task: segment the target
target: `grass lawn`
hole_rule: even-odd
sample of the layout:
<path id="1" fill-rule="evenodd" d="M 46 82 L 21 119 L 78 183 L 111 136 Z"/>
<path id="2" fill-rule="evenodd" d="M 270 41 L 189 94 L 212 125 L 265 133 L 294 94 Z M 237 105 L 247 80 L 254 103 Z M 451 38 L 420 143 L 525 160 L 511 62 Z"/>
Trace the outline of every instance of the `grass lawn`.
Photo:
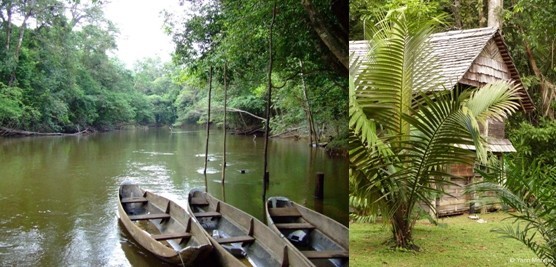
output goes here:
<path id="1" fill-rule="evenodd" d="M 416 244 L 421 248 L 421 252 L 413 252 L 395 251 L 382 243 L 390 238 L 391 233 L 387 225 L 379 224 L 365 224 L 353 223 L 349 225 L 350 237 L 350 266 L 497 266 L 544 266 L 530 250 L 517 240 L 502 237 L 498 234 L 491 232 L 491 229 L 507 224 L 511 224 L 512 220 L 501 221 L 509 215 L 505 213 L 480 214 L 480 217 L 488 222 L 481 224 L 469 219 L 465 215 L 441 219 L 438 223 L 447 224 L 443 226 L 434 226 L 426 220 L 419 220 L 414 229 L 413 237 Z"/>

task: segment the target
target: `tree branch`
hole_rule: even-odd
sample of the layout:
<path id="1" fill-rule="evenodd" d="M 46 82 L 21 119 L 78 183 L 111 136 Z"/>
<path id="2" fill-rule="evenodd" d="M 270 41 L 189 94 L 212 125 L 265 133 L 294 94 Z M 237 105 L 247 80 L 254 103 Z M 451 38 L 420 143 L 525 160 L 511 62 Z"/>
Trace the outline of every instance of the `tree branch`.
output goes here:
<path id="1" fill-rule="evenodd" d="M 531 47 L 528 42 L 524 37 L 523 44 L 525 48 L 527 57 L 531 68 L 533 72 L 539 81 L 540 90 L 541 96 L 541 101 L 543 116 L 548 117 L 552 119 L 555 117 L 554 110 L 552 107 L 552 103 L 556 96 L 556 86 L 546 79 L 542 73 L 538 66 Z M 519 32 L 525 37 L 524 30 L 520 27 L 518 27 Z"/>
<path id="2" fill-rule="evenodd" d="M 266 119 L 262 117 L 256 115 L 247 111 L 235 108 L 233 108 L 227 107 L 226 110 L 228 112 L 233 112 L 244 113 L 250 116 L 260 120 L 264 122 L 266 121 Z M 221 111 L 224 109 L 220 108 L 218 108 L 214 110 L 217 111 Z"/>
<path id="3" fill-rule="evenodd" d="M 336 35 L 326 27 L 323 19 L 320 14 L 318 14 L 311 0 L 300 0 L 310 20 L 312 26 L 320 38 L 328 48 L 330 51 L 343 66 L 347 72 L 349 68 L 349 64 L 348 45 L 347 41 L 340 37 Z"/>

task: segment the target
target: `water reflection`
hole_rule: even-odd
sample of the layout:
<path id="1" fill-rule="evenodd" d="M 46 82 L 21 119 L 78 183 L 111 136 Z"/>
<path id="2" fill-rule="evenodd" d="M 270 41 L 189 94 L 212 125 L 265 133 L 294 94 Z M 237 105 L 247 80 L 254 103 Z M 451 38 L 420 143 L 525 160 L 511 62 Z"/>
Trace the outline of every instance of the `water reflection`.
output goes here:
<path id="1" fill-rule="evenodd" d="M 175 154 L 173 153 L 168 153 L 170 152 L 163 153 L 165 152 L 146 151 L 133 151 L 133 153 L 139 153 L 146 154 L 152 156 L 162 156 L 160 155 L 172 156 Z"/>
<path id="2" fill-rule="evenodd" d="M 215 174 L 221 172 L 213 167 L 207 167 L 206 172 L 208 174 Z M 205 172 L 204 166 L 203 168 L 199 168 L 197 169 L 197 173 L 202 174 L 206 173 Z"/>
<path id="3" fill-rule="evenodd" d="M 39 264 L 44 253 L 43 248 L 44 235 L 40 230 L 35 228 L 26 230 L 22 227 L 3 233 L 2 243 L 0 241 L 0 259 L 3 266 L 33 266 Z"/>
<path id="4" fill-rule="evenodd" d="M 193 188 L 204 187 L 205 179 L 202 173 L 204 165 L 204 131 L 191 131 L 175 134 L 163 129 L 125 131 L 79 137 L 60 137 L 0 139 L 0 210 L 4 211 L 0 217 L 0 266 L 62 266 L 74 264 L 92 266 L 150 266 L 163 264 L 147 252 L 140 249 L 122 230 L 116 216 L 118 185 L 125 180 L 133 180 L 141 184 L 143 188 L 160 194 L 184 206 L 188 191 Z M 287 140 L 271 140 L 270 145 L 270 187 L 267 196 L 282 195 L 312 208 L 321 209 L 326 214 L 343 223 L 347 224 L 347 160 L 329 160 L 322 150 L 310 148 L 303 144 Z M 228 162 L 226 184 L 221 184 L 221 133 L 215 132 L 211 137 L 207 176 L 209 193 L 261 219 L 264 217 L 262 207 L 262 154 L 263 146 L 253 142 L 252 137 L 232 136 L 228 138 Z M 317 171 L 325 172 L 325 200 L 317 203 L 313 197 L 314 176 Z"/>

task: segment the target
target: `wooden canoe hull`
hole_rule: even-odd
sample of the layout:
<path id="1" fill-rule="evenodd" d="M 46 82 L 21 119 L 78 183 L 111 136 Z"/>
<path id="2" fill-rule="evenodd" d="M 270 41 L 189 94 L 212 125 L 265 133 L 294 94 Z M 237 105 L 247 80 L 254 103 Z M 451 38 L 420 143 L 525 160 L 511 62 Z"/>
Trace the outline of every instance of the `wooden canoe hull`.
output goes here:
<path id="1" fill-rule="evenodd" d="M 163 260 L 170 263 L 187 266 L 195 266 L 207 256 L 212 249 L 212 245 L 202 229 L 197 225 L 187 221 L 192 221 L 186 211 L 174 202 L 156 194 L 140 189 L 137 185 L 127 184 L 121 184 L 118 199 L 118 216 L 123 225 L 136 242 L 154 255 Z M 160 219 L 143 219 L 156 214 L 163 214 L 157 217 L 165 217 Z M 133 192 L 133 196 L 122 195 L 122 192 Z M 124 202 L 132 198 L 138 202 Z M 135 221 L 134 218 L 140 218 Z"/>
<path id="2" fill-rule="evenodd" d="M 330 218 L 296 203 L 284 197 L 271 197 L 267 200 L 266 207 L 267 225 L 274 231 L 281 234 L 286 241 L 297 249 L 317 266 L 349 266 L 349 231 L 347 227 Z M 288 236 L 296 232 L 306 234 L 304 241 L 294 245 Z"/>
<path id="3" fill-rule="evenodd" d="M 294 248 L 264 224 L 252 216 L 230 205 L 215 198 L 209 194 L 199 190 L 191 190 L 189 196 L 188 213 L 197 215 L 195 221 L 204 229 L 207 236 L 213 244 L 215 253 L 223 266 L 263 266 L 267 267 L 278 266 L 315 266 L 309 261 Z M 248 263 L 240 261 L 226 250 L 221 244 L 222 243 L 233 238 L 249 240 L 242 244 L 247 254 Z M 216 238 L 211 235 L 215 230 L 225 232 L 233 237 L 225 238 Z M 207 214 L 216 214 L 220 215 L 213 217 L 203 217 Z"/>

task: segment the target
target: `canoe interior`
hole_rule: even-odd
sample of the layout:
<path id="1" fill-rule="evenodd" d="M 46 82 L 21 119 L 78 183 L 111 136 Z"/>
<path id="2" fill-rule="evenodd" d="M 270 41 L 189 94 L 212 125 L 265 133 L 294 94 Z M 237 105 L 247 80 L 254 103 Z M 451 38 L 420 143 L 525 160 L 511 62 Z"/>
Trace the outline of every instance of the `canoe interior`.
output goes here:
<path id="1" fill-rule="evenodd" d="M 197 221 L 210 237 L 211 237 L 215 247 L 228 248 L 228 250 L 215 250 L 225 254 L 220 257 L 234 257 L 231 261 L 235 263 L 235 259 L 240 259 L 242 265 L 253 266 L 281 266 L 290 264 L 290 266 L 313 266 L 304 257 L 293 249 L 268 227 L 258 220 L 247 214 L 201 191 L 193 190 L 189 193 L 189 207 L 192 214 L 196 215 Z M 227 252 L 231 247 L 238 251 L 242 251 L 246 254 L 244 257 L 236 253 L 235 257 Z M 235 240 L 241 240 L 245 242 L 232 242 Z M 215 216 L 205 216 L 211 214 Z"/>
<path id="2" fill-rule="evenodd" d="M 275 231 L 279 231 L 286 239 L 307 257 L 317 266 L 328 266 L 343 267 L 348 266 L 349 262 L 348 255 L 349 257 L 347 236 L 348 236 L 347 228 L 331 223 L 332 219 L 311 210 L 301 207 L 288 199 L 284 197 L 271 197 L 267 202 L 267 218 L 269 223 Z M 345 235 L 345 240 L 332 237 L 328 233 L 333 231 L 336 235 L 341 232 L 340 236 Z M 309 220 L 309 216 L 314 217 Z"/>
<path id="3" fill-rule="evenodd" d="M 210 242 L 198 227 L 194 225 L 184 209 L 172 201 L 152 193 L 144 191 L 134 184 L 124 184 L 120 186 L 120 194 L 119 192 L 121 210 L 120 215 L 121 220 L 128 231 L 138 243 L 160 258 L 171 263 L 187 265 L 193 265 L 198 263 L 209 254 L 212 247 Z"/>

